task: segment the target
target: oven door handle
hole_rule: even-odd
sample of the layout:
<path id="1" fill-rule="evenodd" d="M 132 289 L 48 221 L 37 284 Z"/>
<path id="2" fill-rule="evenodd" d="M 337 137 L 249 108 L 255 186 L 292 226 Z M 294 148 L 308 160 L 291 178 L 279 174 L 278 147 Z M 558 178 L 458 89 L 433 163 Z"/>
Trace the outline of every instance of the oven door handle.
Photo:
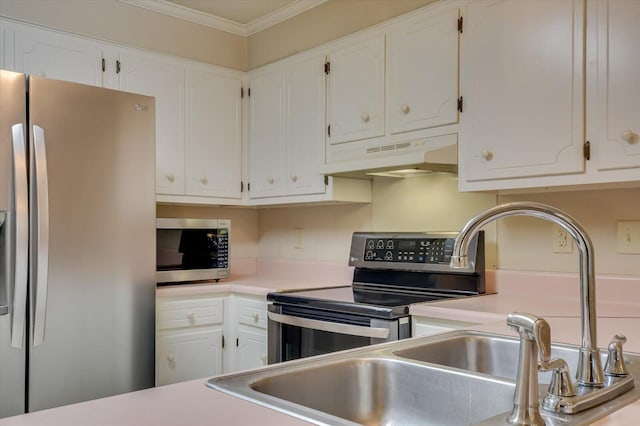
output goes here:
<path id="1" fill-rule="evenodd" d="M 272 312 L 268 312 L 268 318 L 273 321 L 284 324 L 317 330 L 371 338 L 387 339 L 390 333 L 389 329 L 385 328 L 369 327 L 323 321 L 280 314 Z"/>

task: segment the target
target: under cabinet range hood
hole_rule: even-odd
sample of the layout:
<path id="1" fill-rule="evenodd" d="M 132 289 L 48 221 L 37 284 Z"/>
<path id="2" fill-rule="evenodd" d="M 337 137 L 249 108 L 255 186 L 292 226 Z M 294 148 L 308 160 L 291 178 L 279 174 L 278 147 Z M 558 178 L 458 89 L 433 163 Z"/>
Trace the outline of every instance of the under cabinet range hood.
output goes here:
<path id="1" fill-rule="evenodd" d="M 370 178 L 374 176 L 401 178 L 418 176 L 442 172 L 457 174 L 457 133 L 444 138 L 440 137 L 435 144 L 433 140 L 423 139 L 392 144 L 378 145 L 362 144 L 358 147 L 347 144 L 343 147 L 336 145 L 332 146 L 331 153 L 323 169 L 323 174 L 331 176 L 355 178 Z"/>

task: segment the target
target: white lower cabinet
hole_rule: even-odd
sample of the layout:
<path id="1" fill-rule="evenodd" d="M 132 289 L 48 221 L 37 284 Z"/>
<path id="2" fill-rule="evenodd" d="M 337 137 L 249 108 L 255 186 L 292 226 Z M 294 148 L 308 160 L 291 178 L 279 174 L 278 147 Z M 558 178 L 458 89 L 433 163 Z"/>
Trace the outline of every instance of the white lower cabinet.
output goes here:
<path id="1" fill-rule="evenodd" d="M 230 324 L 235 337 L 235 349 L 229 353 L 233 359 L 229 366 L 229 369 L 225 368 L 225 372 L 238 371 L 261 367 L 267 365 L 267 304 L 264 298 L 233 295 L 231 297 L 234 310 L 234 316 L 232 324 Z"/>
<path id="2" fill-rule="evenodd" d="M 453 320 L 448 320 L 437 318 L 417 316 L 412 316 L 412 325 L 411 336 L 415 337 L 435 335 L 466 328 L 477 325 L 477 323 Z"/>
<path id="3" fill-rule="evenodd" d="M 238 371 L 266 366 L 267 364 L 267 335 L 266 330 L 240 325 L 237 332 L 238 340 L 236 363 L 236 371 Z"/>
<path id="4" fill-rule="evenodd" d="M 178 331 L 158 336 L 156 359 L 157 359 L 158 385 L 162 385 L 216 375 L 222 373 L 222 343 L 223 330 L 221 326 L 198 330 Z"/>
<path id="5" fill-rule="evenodd" d="M 164 385 L 194 379 L 211 377 L 220 374 L 260 367 L 267 364 L 267 316 L 266 301 L 264 297 L 229 294 L 205 295 L 158 297 L 156 319 L 156 385 Z"/>
<path id="6" fill-rule="evenodd" d="M 224 321 L 225 303 L 226 297 L 222 296 L 213 297 L 209 296 L 158 298 L 156 310 L 156 385 L 163 385 L 188 380 L 213 376 L 223 372 Z"/>

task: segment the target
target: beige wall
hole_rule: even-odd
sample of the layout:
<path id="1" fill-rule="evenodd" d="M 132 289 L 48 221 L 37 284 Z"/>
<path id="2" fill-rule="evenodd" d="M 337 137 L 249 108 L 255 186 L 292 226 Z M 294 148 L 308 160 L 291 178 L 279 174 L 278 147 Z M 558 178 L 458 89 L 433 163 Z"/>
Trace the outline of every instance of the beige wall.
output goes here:
<path id="1" fill-rule="evenodd" d="M 328 1 L 308 11 L 272 27 L 248 37 L 248 69 L 250 70 L 336 39 L 431 3 L 436 0 L 328 0 Z"/>
<path id="2" fill-rule="evenodd" d="M 522 201 L 535 201 L 545 203 L 560 208 L 572 216 L 584 227 L 591 238 L 595 248 L 596 273 L 617 274 L 640 276 L 640 254 L 616 254 L 616 222 L 620 220 L 640 220 L 640 188 L 627 189 L 560 192 L 520 195 L 504 195 L 499 197 L 499 202 Z M 504 219 L 498 226 L 498 256 L 500 269 L 569 272 L 578 272 L 578 255 L 574 244 L 574 254 L 552 253 L 552 241 L 553 225 L 543 220 L 523 217 Z"/>
<path id="3" fill-rule="evenodd" d="M 9 17 L 81 35 L 135 47 L 151 50 L 239 70 L 246 71 L 339 38 L 430 3 L 436 0 L 331 0 L 277 25 L 248 37 L 239 36 L 123 3 L 118 0 L 0 0 L 0 15 Z"/>
<path id="4" fill-rule="evenodd" d="M 446 175 L 395 180 L 376 179 L 373 184 L 373 203 L 367 204 L 309 206 L 257 209 L 201 207 L 157 206 L 158 217 L 191 217 L 232 218 L 232 257 L 347 263 L 351 233 L 355 231 L 420 231 L 457 230 L 475 214 L 496 204 L 515 201 L 533 201 L 546 203 L 566 211 L 583 225 L 595 245 L 596 273 L 640 276 L 640 255 L 620 254 L 615 253 L 616 221 L 621 220 L 640 220 L 640 188 L 523 194 L 498 196 L 490 193 L 458 193 L 456 177 Z M 553 253 L 551 245 L 553 225 L 540 219 L 520 217 L 502 219 L 486 229 L 487 251 L 487 267 L 511 270 L 522 270 L 548 272 L 578 272 L 578 255 L 574 248 L 574 254 Z M 295 228 L 303 229 L 303 248 L 295 248 Z"/>
<path id="5" fill-rule="evenodd" d="M 0 0 L 0 15 L 10 17 L 69 32 L 131 46 L 160 52 L 243 71 L 247 69 L 247 38 L 128 5 L 117 0 Z"/>
<path id="6" fill-rule="evenodd" d="M 427 177 L 400 179 L 376 179 L 373 183 L 373 203 L 363 205 L 338 205 L 265 209 L 259 211 L 258 226 L 258 254 L 259 258 L 339 262 L 347 263 L 348 259 L 351 235 L 354 231 L 458 231 L 473 214 L 495 205 L 496 197 L 491 194 L 458 193 L 456 176 L 444 174 Z M 488 227 L 487 232 L 487 266 L 495 266 L 495 227 Z M 302 228 L 304 248 L 295 248 L 295 228 Z"/>

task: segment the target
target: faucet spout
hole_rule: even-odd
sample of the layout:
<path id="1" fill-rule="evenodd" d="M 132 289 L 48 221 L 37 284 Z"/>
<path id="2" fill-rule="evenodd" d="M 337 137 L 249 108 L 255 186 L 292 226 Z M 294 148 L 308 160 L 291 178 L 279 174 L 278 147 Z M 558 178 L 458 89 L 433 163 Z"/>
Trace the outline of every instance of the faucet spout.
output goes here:
<path id="1" fill-rule="evenodd" d="M 470 220 L 463 228 L 456 239 L 451 259 L 451 266 L 457 268 L 469 268 L 467 254 L 470 241 L 477 232 L 487 224 L 504 217 L 513 216 L 531 216 L 547 220 L 561 227 L 573 238 L 579 252 L 580 272 L 580 293 L 581 323 L 582 333 L 580 354 L 576 378 L 579 384 L 598 387 L 603 386 L 604 382 L 604 374 L 597 345 L 596 326 L 596 310 L 594 256 L 593 245 L 586 232 L 578 222 L 567 214 L 551 206 L 540 203 L 528 202 L 519 202 L 499 205 L 479 214 Z"/>

